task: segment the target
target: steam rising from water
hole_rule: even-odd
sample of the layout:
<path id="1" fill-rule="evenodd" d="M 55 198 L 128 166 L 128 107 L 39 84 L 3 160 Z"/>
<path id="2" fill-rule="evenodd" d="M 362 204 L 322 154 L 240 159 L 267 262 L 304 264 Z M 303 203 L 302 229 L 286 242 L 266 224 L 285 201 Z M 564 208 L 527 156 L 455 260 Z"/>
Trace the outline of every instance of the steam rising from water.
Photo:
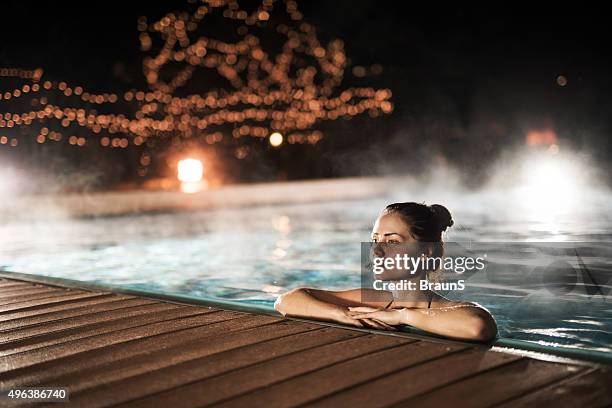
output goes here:
<path id="1" fill-rule="evenodd" d="M 392 201 L 412 201 L 443 204 L 451 210 L 480 215 L 484 220 L 490 218 L 500 221 L 528 222 L 558 232 L 562 223 L 569 219 L 596 212 L 605 218 L 610 212 L 610 190 L 605 184 L 603 175 L 584 154 L 573 154 L 556 150 L 537 151 L 531 149 L 504 153 L 481 179 L 485 180 L 480 188 L 467 187 L 463 170 L 439 163 L 418 175 L 390 173 L 392 178 L 381 179 L 387 186 L 385 199 Z M 21 220 L 35 220 L 39 222 L 53 222 L 67 218 L 71 213 L 68 199 L 64 193 L 67 184 L 95 185 L 99 173 L 91 171 L 51 179 L 28 173 L 25 169 L 6 168 L 0 174 L 0 193 L 4 199 L 0 202 L 0 225 Z M 39 196 L 24 194 L 40 183 L 56 194 Z M 86 201 L 89 194 L 80 194 Z M 234 206 L 229 197 L 226 204 Z M 315 200 L 326 200 L 323 195 Z"/>
<path id="2" fill-rule="evenodd" d="M 456 225 L 445 233 L 447 241 L 612 241 L 611 194 L 603 184 L 585 156 L 533 151 L 505 155 L 491 170 L 485 185 L 479 189 L 468 188 L 462 182 L 457 170 L 439 167 L 417 178 L 407 175 L 392 178 L 364 179 L 363 191 L 372 191 L 365 186 L 379 183 L 384 194 L 373 197 L 365 195 L 362 202 L 347 201 L 341 204 L 331 203 L 329 207 L 304 203 L 302 214 L 308 214 L 310 227 L 329 222 L 330 217 L 345 218 L 353 225 L 341 239 L 348 243 L 368 240 L 372 223 L 383 207 L 391 202 L 412 201 L 443 204 L 451 210 Z M 71 213 L 76 204 L 86 207 L 97 202 L 100 197 L 93 195 L 67 196 L 25 196 L 5 187 L 0 211 L 0 264 L 11 264 L 13 260 L 27 254 L 40 254 L 45 262 L 45 254 L 77 248 L 104 246 L 149 239 L 162 240 L 176 237 L 210 235 L 229 236 L 230 242 L 235 231 L 251 231 L 240 236 L 250 238 L 254 221 L 249 210 L 244 213 L 239 209 L 224 211 L 206 211 L 195 216 L 194 221 L 178 222 L 173 217 L 141 216 L 81 219 L 73 219 Z M 269 202 L 272 207 L 262 209 L 265 218 L 285 219 L 287 211 L 295 206 L 280 206 L 274 202 Z M 142 201 L 145 197 L 136 192 L 117 194 L 117 200 L 126 203 Z M 222 196 L 221 205 L 233 206 L 232 198 L 238 194 L 230 188 Z M 326 201 L 316 186 L 312 199 Z M 242 245 L 258 245 L 259 239 L 252 235 L 252 242 L 246 240 Z M 259 190 L 264 195 L 276 187 L 270 183 L 269 190 Z M 14 180 L 10 173 L 4 172 L 0 176 Z M 336 188 L 332 186 L 335 192 L 343 188 L 340 182 Z M 355 185 L 349 188 L 354 196 Z M 243 191 L 240 197 L 251 194 Z M 277 248 L 279 253 L 287 248 Z"/>

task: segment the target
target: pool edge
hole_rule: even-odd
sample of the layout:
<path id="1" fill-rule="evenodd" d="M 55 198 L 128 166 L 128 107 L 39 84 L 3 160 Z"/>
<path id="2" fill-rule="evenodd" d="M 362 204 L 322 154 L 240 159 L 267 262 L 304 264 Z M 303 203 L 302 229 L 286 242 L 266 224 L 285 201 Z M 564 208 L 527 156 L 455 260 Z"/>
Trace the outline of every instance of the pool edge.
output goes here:
<path id="1" fill-rule="evenodd" d="M 307 322 L 321 325 L 374 333 L 382 335 L 407 337 L 414 339 L 446 344 L 466 344 L 472 346 L 480 346 L 494 351 L 520 355 L 546 361 L 587 365 L 601 365 L 605 367 L 612 367 L 612 356 L 602 352 L 544 346 L 520 340 L 506 339 L 498 339 L 491 343 L 483 344 L 456 340 L 406 331 L 394 332 L 356 328 L 330 322 L 317 321 L 297 318 L 287 318 L 293 320 Z M 210 306 L 237 311 L 278 316 L 277 312 L 266 307 L 257 305 L 247 305 L 243 303 L 229 300 L 222 300 L 184 295 L 167 294 L 162 292 L 148 291 L 84 281 L 18 272 L 8 271 L 0 268 L 0 278 L 15 279 L 54 286 L 90 290 L 97 290 L 121 294 L 134 295 L 159 300 L 193 305 Z"/>

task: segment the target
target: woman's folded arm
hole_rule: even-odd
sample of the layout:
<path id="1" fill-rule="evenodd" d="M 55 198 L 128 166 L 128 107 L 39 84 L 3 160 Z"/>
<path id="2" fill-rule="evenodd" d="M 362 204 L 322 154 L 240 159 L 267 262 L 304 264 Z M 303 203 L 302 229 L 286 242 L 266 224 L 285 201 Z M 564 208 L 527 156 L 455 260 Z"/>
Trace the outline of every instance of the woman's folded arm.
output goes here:
<path id="1" fill-rule="evenodd" d="M 383 322 L 379 322 L 372 319 L 356 319 L 350 316 L 349 307 L 363 305 L 360 301 L 362 294 L 361 289 L 348 290 L 344 291 L 329 291 L 305 288 L 298 288 L 290 291 L 278 297 L 274 306 L 277 311 L 285 316 L 299 317 L 330 321 L 346 324 L 358 327 L 369 327 L 390 330 L 394 328 Z"/>
<path id="2" fill-rule="evenodd" d="M 497 333 L 497 327 L 495 321 L 488 311 L 473 303 L 458 303 L 458 304 L 428 309 L 418 308 L 407 308 L 388 310 L 379 310 L 361 307 L 350 308 L 350 315 L 357 319 L 365 318 L 376 319 L 391 325 L 408 325 L 431 333 L 461 340 L 468 340 L 484 342 L 488 342 L 494 339 Z"/>

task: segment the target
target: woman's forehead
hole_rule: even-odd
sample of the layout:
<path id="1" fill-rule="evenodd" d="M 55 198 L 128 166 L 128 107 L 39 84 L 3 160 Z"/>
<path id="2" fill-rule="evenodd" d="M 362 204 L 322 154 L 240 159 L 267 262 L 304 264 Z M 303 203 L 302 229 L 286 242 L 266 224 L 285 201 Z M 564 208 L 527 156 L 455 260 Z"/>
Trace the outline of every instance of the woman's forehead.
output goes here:
<path id="1" fill-rule="evenodd" d="M 407 230 L 407 226 L 397 214 L 391 213 L 382 213 L 377 219 L 374 224 L 373 229 L 373 233 L 382 233 L 401 232 Z"/>

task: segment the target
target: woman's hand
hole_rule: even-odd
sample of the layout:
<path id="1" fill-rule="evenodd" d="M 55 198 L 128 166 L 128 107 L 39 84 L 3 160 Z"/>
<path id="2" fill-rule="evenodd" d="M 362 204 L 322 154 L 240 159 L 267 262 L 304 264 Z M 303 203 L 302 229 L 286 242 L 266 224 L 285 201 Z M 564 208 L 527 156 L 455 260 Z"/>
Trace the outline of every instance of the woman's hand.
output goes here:
<path id="1" fill-rule="evenodd" d="M 349 325 L 362 328 L 363 324 L 357 319 L 355 319 L 349 315 L 348 309 L 340 307 L 336 309 L 336 310 L 331 317 L 333 321 L 343 324 Z"/>
<path id="2" fill-rule="evenodd" d="M 396 330 L 395 328 L 389 325 L 384 322 L 374 319 L 370 318 L 361 318 L 359 319 L 352 316 L 351 308 L 339 308 L 334 315 L 333 319 L 339 323 L 346 324 L 362 328 L 373 328 L 383 330 Z"/>
<path id="3" fill-rule="evenodd" d="M 317 293 L 320 296 L 325 297 L 328 292 L 304 288 L 296 288 L 278 297 L 274 306 L 277 311 L 284 316 L 288 316 L 304 318 L 313 318 L 321 320 L 332 321 L 339 323 L 361 328 L 373 328 L 385 330 L 396 330 L 393 327 L 383 322 L 368 318 L 358 319 L 351 316 L 349 309 L 344 305 L 334 303 L 333 301 L 328 301 L 322 300 L 312 295 L 311 292 Z"/>
<path id="4" fill-rule="evenodd" d="M 393 330 L 398 330 L 391 326 L 394 326 L 403 324 L 403 314 L 401 310 L 395 309 L 379 309 L 368 307 L 349 307 L 348 315 L 354 319 L 373 321 L 383 325 Z"/>
<path id="5" fill-rule="evenodd" d="M 395 328 L 383 322 L 368 318 L 358 319 L 350 315 L 352 312 L 345 308 L 339 308 L 335 314 L 334 312 L 333 320 L 340 323 L 362 328 L 367 327 L 379 329 L 384 330 L 396 330 Z"/>

